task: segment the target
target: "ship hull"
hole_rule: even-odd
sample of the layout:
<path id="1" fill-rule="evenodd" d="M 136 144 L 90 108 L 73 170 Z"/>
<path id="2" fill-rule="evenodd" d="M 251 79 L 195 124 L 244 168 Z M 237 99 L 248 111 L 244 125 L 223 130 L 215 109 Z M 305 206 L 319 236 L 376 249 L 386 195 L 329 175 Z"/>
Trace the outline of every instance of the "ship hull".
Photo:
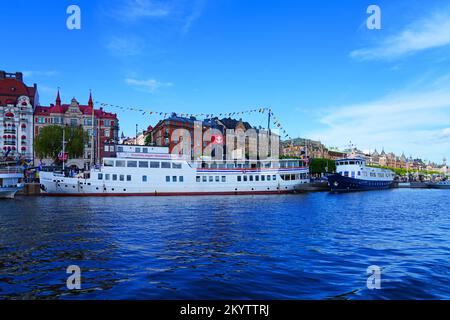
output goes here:
<path id="1" fill-rule="evenodd" d="M 450 189 L 450 184 L 444 184 L 430 183 L 426 183 L 427 187 L 434 189 Z"/>
<path id="2" fill-rule="evenodd" d="M 22 189 L 23 188 L 0 188 L 0 199 L 12 199 L 14 198 L 16 193 Z"/>
<path id="3" fill-rule="evenodd" d="M 335 174 L 328 176 L 329 185 L 332 192 L 344 192 L 359 191 L 382 190 L 389 189 L 393 187 L 394 182 L 391 180 L 370 180 L 358 179 L 347 177 L 342 176 L 339 174 Z"/>

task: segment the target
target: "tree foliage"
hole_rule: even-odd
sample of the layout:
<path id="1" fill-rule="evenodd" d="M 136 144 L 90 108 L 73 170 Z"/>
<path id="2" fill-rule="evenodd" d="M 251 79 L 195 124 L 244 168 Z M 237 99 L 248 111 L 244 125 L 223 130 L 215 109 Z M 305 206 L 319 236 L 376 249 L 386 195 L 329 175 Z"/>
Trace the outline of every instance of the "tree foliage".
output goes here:
<path id="1" fill-rule="evenodd" d="M 152 136 L 151 132 L 150 134 L 149 132 L 145 137 L 144 143 L 146 146 L 150 146 L 153 145 Z"/>
<path id="2" fill-rule="evenodd" d="M 34 147 L 36 155 L 41 159 L 47 157 L 58 161 L 58 153 L 62 151 L 63 127 L 55 125 L 51 125 L 42 128 L 39 133 L 34 142 Z M 88 136 L 81 126 L 79 127 L 74 127 L 64 126 L 65 133 L 66 147 L 65 149 L 69 156 L 69 158 L 80 158 L 84 153 L 84 147 L 88 140 Z"/>
<path id="3" fill-rule="evenodd" d="M 311 159 L 309 164 L 310 164 L 309 168 L 311 174 L 318 174 L 330 172 L 335 172 L 336 168 L 335 161 L 333 160 L 321 158 L 314 158 L 312 159 Z"/>

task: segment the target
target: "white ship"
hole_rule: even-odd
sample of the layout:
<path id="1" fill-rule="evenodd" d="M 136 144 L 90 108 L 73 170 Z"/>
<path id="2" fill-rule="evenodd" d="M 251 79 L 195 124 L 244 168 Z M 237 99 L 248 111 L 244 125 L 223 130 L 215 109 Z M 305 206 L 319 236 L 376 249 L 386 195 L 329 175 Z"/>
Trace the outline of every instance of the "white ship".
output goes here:
<path id="1" fill-rule="evenodd" d="M 11 164 L 12 163 L 0 163 L 0 199 L 8 198 L 10 199 L 14 198 L 15 194 L 19 191 L 24 188 L 23 177 L 24 179 L 23 171 L 21 168 Z"/>
<path id="2" fill-rule="evenodd" d="M 104 158 L 101 166 L 74 176 L 60 172 L 40 172 L 41 189 L 48 195 L 73 196 L 159 196 L 182 195 L 222 195 L 294 193 L 301 190 L 300 185 L 309 182 L 309 169 L 302 160 L 256 161 L 193 161 L 169 154 L 166 148 L 135 146 L 133 152 L 119 152 L 116 158 Z"/>

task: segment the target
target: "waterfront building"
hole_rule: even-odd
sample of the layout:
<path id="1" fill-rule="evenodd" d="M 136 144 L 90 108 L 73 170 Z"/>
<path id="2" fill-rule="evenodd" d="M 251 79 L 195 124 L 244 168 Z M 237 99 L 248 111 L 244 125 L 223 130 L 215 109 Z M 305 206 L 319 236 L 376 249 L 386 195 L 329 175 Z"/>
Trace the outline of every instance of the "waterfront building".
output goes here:
<path id="1" fill-rule="evenodd" d="M 303 138 L 297 138 L 281 142 L 281 154 L 285 156 L 293 156 L 303 158 L 307 157 L 311 159 L 314 158 L 329 158 L 329 152 L 328 148 L 319 141 Z"/>
<path id="2" fill-rule="evenodd" d="M 103 108 L 95 109 L 91 93 L 87 105 L 81 105 L 74 97 L 69 104 L 62 104 L 59 90 L 54 104 L 50 104 L 50 106 L 36 106 L 34 114 L 34 121 L 35 125 L 34 134 L 36 138 L 45 126 L 51 125 L 70 126 L 74 127 L 81 126 L 88 133 L 89 139 L 85 146 L 84 155 L 81 159 L 69 159 L 66 164 L 80 169 L 89 167 L 92 163 L 101 163 L 103 158 L 115 152 L 113 144 L 117 144 L 119 127 L 118 119 L 116 114 L 104 111 Z M 51 164 L 53 159 L 43 159 L 44 164 Z M 94 134 L 94 139 L 91 138 Z"/>
<path id="3" fill-rule="evenodd" d="M 22 159 L 31 162 L 33 157 L 33 114 L 35 107 L 38 103 L 38 92 L 36 83 L 30 87 L 25 84 L 23 80 L 23 75 L 21 72 L 11 73 L 0 71 L 0 157 L 3 158 L 7 156 L 12 159 Z"/>
<path id="4" fill-rule="evenodd" d="M 230 118 L 219 119 L 217 117 L 201 121 L 193 117 L 183 117 L 173 113 L 169 118 L 159 121 L 151 130 L 147 130 L 147 134 L 151 134 L 151 140 L 153 145 L 157 146 L 168 147 L 171 154 L 175 147 L 180 141 L 172 134 L 178 129 L 184 129 L 188 131 L 190 136 L 191 152 L 191 159 L 197 159 L 204 156 L 207 147 L 213 144 L 212 154 L 214 157 L 216 148 L 222 148 L 222 154 L 225 159 L 227 156 L 227 152 L 231 152 L 231 158 L 236 159 L 252 158 L 256 159 L 258 155 L 259 134 L 264 130 L 254 128 L 247 122 Z M 244 150 L 237 145 L 237 137 L 233 137 L 234 141 L 227 141 L 227 130 L 234 130 L 234 132 L 249 132 L 249 130 L 253 130 L 254 135 L 249 135 L 245 137 Z M 201 125 L 202 130 L 201 133 L 201 139 L 194 139 L 194 135 L 195 129 L 199 129 Z M 212 129 L 211 137 L 205 137 L 205 131 Z M 237 146 L 228 150 L 230 146 Z M 279 140 L 279 136 L 275 138 Z"/>

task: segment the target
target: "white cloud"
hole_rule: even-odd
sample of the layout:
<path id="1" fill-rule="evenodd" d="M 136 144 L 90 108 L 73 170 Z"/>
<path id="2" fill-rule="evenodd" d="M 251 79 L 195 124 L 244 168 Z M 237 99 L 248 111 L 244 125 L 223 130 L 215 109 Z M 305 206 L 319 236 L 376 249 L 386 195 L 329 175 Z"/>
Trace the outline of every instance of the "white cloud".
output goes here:
<path id="1" fill-rule="evenodd" d="M 157 18 L 164 17 L 168 16 L 171 12 L 169 6 L 166 2 L 153 0 L 126 0 L 119 6 L 114 8 L 110 15 L 117 19 L 128 22 L 134 22 L 142 19 L 149 18 Z"/>
<path id="2" fill-rule="evenodd" d="M 330 108 L 328 115 L 319 120 L 326 126 L 324 130 L 311 133 L 311 138 L 320 139 L 328 145 L 344 147 L 347 142 L 351 141 L 361 149 L 380 149 L 384 146 L 386 150 L 393 151 L 399 153 L 403 151 L 408 154 L 421 156 L 438 161 L 445 155 L 450 157 L 450 130 L 448 126 L 450 122 L 450 85 L 439 82 L 439 86 L 433 86 L 423 90 L 413 89 L 406 92 L 398 92 L 374 101 L 365 102 L 358 104 Z"/>
<path id="3" fill-rule="evenodd" d="M 109 51 L 115 56 L 124 57 L 136 56 L 142 54 L 144 49 L 144 45 L 142 41 L 138 37 L 134 36 L 127 37 L 114 37 L 109 40 L 106 46 Z"/>
<path id="4" fill-rule="evenodd" d="M 435 48 L 442 47 L 450 45 L 450 13 L 448 9 L 446 13 L 435 13 L 426 18 L 414 22 L 399 33 L 391 36 L 387 38 L 379 44 L 373 47 L 356 50 L 351 52 L 350 56 L 357 59 L 366 60 L 388 60 L 425 50 Z"/>
<path id="5" fill-rule="evenodd" d="M 22 72 L 24 77 L 37 77 L 42 76 L 49 77 L 58 75 L 60 73 L 57 71 L 51 70 L 45 71 L 31 70 L 27 70 Z"/>
<path id="6" fill-rule="evenodd" d="M 168 87 L 172 86 L 172 83 L 168 82 L 166 83 L 160 82 L 154 79 L 142 80 L 134 79 L 130 78 L 126 78 L 124 82 L 137 90 L 146 92 L 150 93 L 154 93 L 159 89 L 164 87 Z"/>

